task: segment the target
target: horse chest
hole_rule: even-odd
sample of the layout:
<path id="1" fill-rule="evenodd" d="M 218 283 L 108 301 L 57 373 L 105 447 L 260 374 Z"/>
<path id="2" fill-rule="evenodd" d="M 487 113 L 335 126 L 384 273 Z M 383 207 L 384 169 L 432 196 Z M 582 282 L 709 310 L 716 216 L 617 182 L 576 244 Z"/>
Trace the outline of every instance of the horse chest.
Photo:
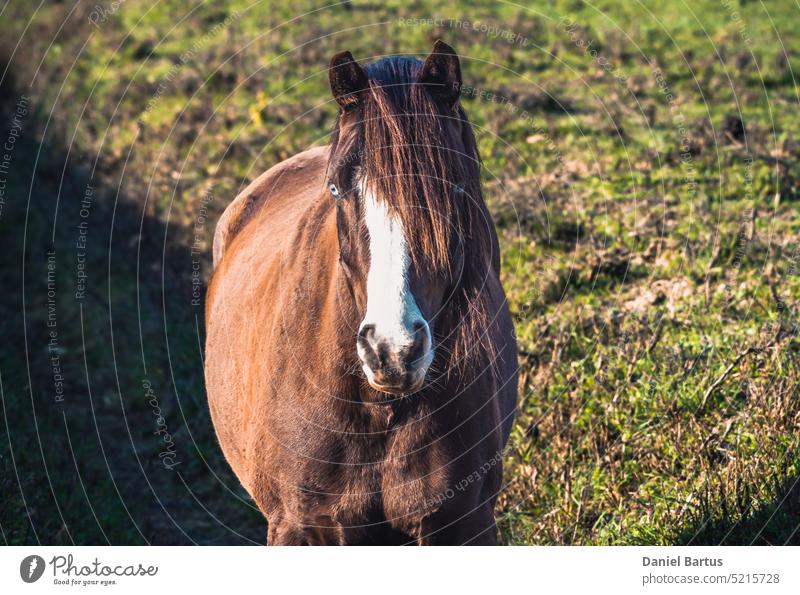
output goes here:
<path id="1" fill-rule="evenodd" d="M 449 483 L 448 467 L 440 448 L 434 445 L 415 445 L 412 449 L 402 448 L 393 449 L 382 465 L 381 484 L 381 494 L 384 513 L 387 519 L 393 526 L 413 534 L 418 532 L 421 520 L 439 509 L 446 497 Z"/>
<path id="2" fill-rule="evenodd" d="M 357 447 L 354 443 L 350 456 L 370 463 L 360 465 L 349 465 L 341 470 L 347 477 L 345 483 L 348 487 L 337 505 L 342 521 L 360 523 L 387 522 L 393 527 L 411 535 L 418 533 L 421 520 L 439 508 L 448 489 L 448 468 L 442 446 L 432 439 L 426 429 L 417 424 L 409 424 L 395 429 L 385 435 L 366 440 Z M 374 453 L 383 453 L 375 459 Z M 370 462 L 369 453 L 374 455 Z"/>

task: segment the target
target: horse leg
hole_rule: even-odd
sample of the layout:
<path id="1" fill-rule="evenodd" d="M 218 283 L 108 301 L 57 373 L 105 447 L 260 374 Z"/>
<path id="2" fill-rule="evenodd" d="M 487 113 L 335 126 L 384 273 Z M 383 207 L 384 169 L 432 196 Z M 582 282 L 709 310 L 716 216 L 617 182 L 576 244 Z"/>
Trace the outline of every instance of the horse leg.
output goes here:
<path id="1" fill-rule="evenodd" d="M 319 517 L 314 524 L 304 525 L 288 520 L 282 515 L 274 515 L 269 521 L 267 540 L 268 545 L 345 545 L 345 540 L 341 528 L 336 526 L 330 517 Z"/>
<path id="2" fill-rule="evenodd" d="M 269 524 L 267 538 L 267 544 L 271 546 L 276 545 L 288 545 L 292 546 L 301 545 L 309 545 L 305 532 L 302 527 L 286 522 L 274 522 L 270 521 Z"/>
<path id="3" fill-rule="evenodd" d="M 268 518 L 267 545 L 310 545 L 303 527 L 295 522 L 280 510 L 275 510 Z"/>

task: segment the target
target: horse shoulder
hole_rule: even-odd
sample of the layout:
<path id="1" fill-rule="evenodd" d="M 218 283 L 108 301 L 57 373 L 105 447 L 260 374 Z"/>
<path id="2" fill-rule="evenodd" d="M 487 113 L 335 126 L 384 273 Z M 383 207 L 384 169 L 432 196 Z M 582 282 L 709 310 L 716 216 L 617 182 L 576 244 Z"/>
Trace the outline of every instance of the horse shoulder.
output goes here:
<path id="1" fill-rule="evenodd" d="M 216 225 L 213 242 L 213 265 L 215 270 L 233 240 L 241 231 L 261 210 L 266 203 L 273 200 L 278 196 L 294 200 L 309 193 L 303 191 L 314 185 L 318 185 L 326 167 L 330 146 L 311 148 L 288 159 L 274 166 L 262 174 L 246 187 L 226 208 Z"/>

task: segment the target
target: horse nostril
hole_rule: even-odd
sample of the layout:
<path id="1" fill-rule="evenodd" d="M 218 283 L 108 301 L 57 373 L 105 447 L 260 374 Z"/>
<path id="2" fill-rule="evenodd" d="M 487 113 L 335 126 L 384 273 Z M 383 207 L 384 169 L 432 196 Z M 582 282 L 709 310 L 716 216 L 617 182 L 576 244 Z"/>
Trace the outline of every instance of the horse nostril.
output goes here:
<path id="1" fill-rule="evenodd" d="M 429 346 L 429 337 L 427 328 L 424 323 L 418 321 L 413 323 L 413 341 L 404 359 L 408 368 L 412 368 L 418 366 L 425 355 Z"/>
<path id="2" fill-rule="evenodd" d="M 358 333 L 358 337 L 369 345 L 374 344 L 375 330 L 375 325 L 371 324 L 365 324 Z"/>
<path id="3" fill-rule="evenodd" d="M 375 333 L 375 325 L 367 324 L 362 327 L 358 333 L 357 343 L 359 348 L 359 354 L 364 364 L 368 365 L 373 370 L 378 369 L 381 365 Z"/>

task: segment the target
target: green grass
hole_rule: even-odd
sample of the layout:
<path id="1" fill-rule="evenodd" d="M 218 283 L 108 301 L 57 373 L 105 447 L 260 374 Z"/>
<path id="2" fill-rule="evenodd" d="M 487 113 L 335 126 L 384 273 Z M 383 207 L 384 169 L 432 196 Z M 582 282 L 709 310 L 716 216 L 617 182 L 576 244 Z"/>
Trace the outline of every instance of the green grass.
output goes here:
<path id="1" fill-rule="evenodd" d="M 89 23 L 93 7 L 48 2 L 36 15 L 24 2 L 10 5 L 2 17 L 0 55 L 11 62 L 1 110 L 9 116 L 20 93 L 31 95 L 31 110 L 14 153 L 2 215 L 5 344 L 0 350 L 4 408 L 0 434 L 0 527 L 6 543 L 243 543 L 263 540 L 264 526 L 219 453 L 205 404 L 201 358 L 202 308 L 191 305 L 192 259 L 208 279 L 213 224 L 235 192 L 267 167 L 329 136 L 335 112 L 327 87 L 326 67 L 331 54 L 347 48 L 361 61 L 391 53 L 424 54 L 440 36 L 462 53 L 466 108 L 481 147 L 486 194 L 502 240 L 504 279 L 522 348 L 519 416 L 505 462 L 506 482 L 497 510 L 503 541 L 520 544 L 798 543 L 800 519 L 798 404 L 799 190 L 796 60 L 800 48 L 795 7 L 783 2 L 726 4 L 713 1 L 623 3 L 554 0 L 546 3 L 355 2 L 321 8 L 310 3 L 230 1 L 225 3 L 129 0 L 103 22 Z M 57 256 L 57 318 L 67 398 L 55 404 L 47 346 L 46 257 L 54 233 Z M 82 303 L 75 299 L 75 236 L 86 183 L 97 189 L 89 220 L 89 293 Z M 146 378 L 153 386 L 182 463 L 177 474 L 161 467 L 153 410 L 141 385 Z M 206 194 L 210 219 L 195 228 Z"/>

